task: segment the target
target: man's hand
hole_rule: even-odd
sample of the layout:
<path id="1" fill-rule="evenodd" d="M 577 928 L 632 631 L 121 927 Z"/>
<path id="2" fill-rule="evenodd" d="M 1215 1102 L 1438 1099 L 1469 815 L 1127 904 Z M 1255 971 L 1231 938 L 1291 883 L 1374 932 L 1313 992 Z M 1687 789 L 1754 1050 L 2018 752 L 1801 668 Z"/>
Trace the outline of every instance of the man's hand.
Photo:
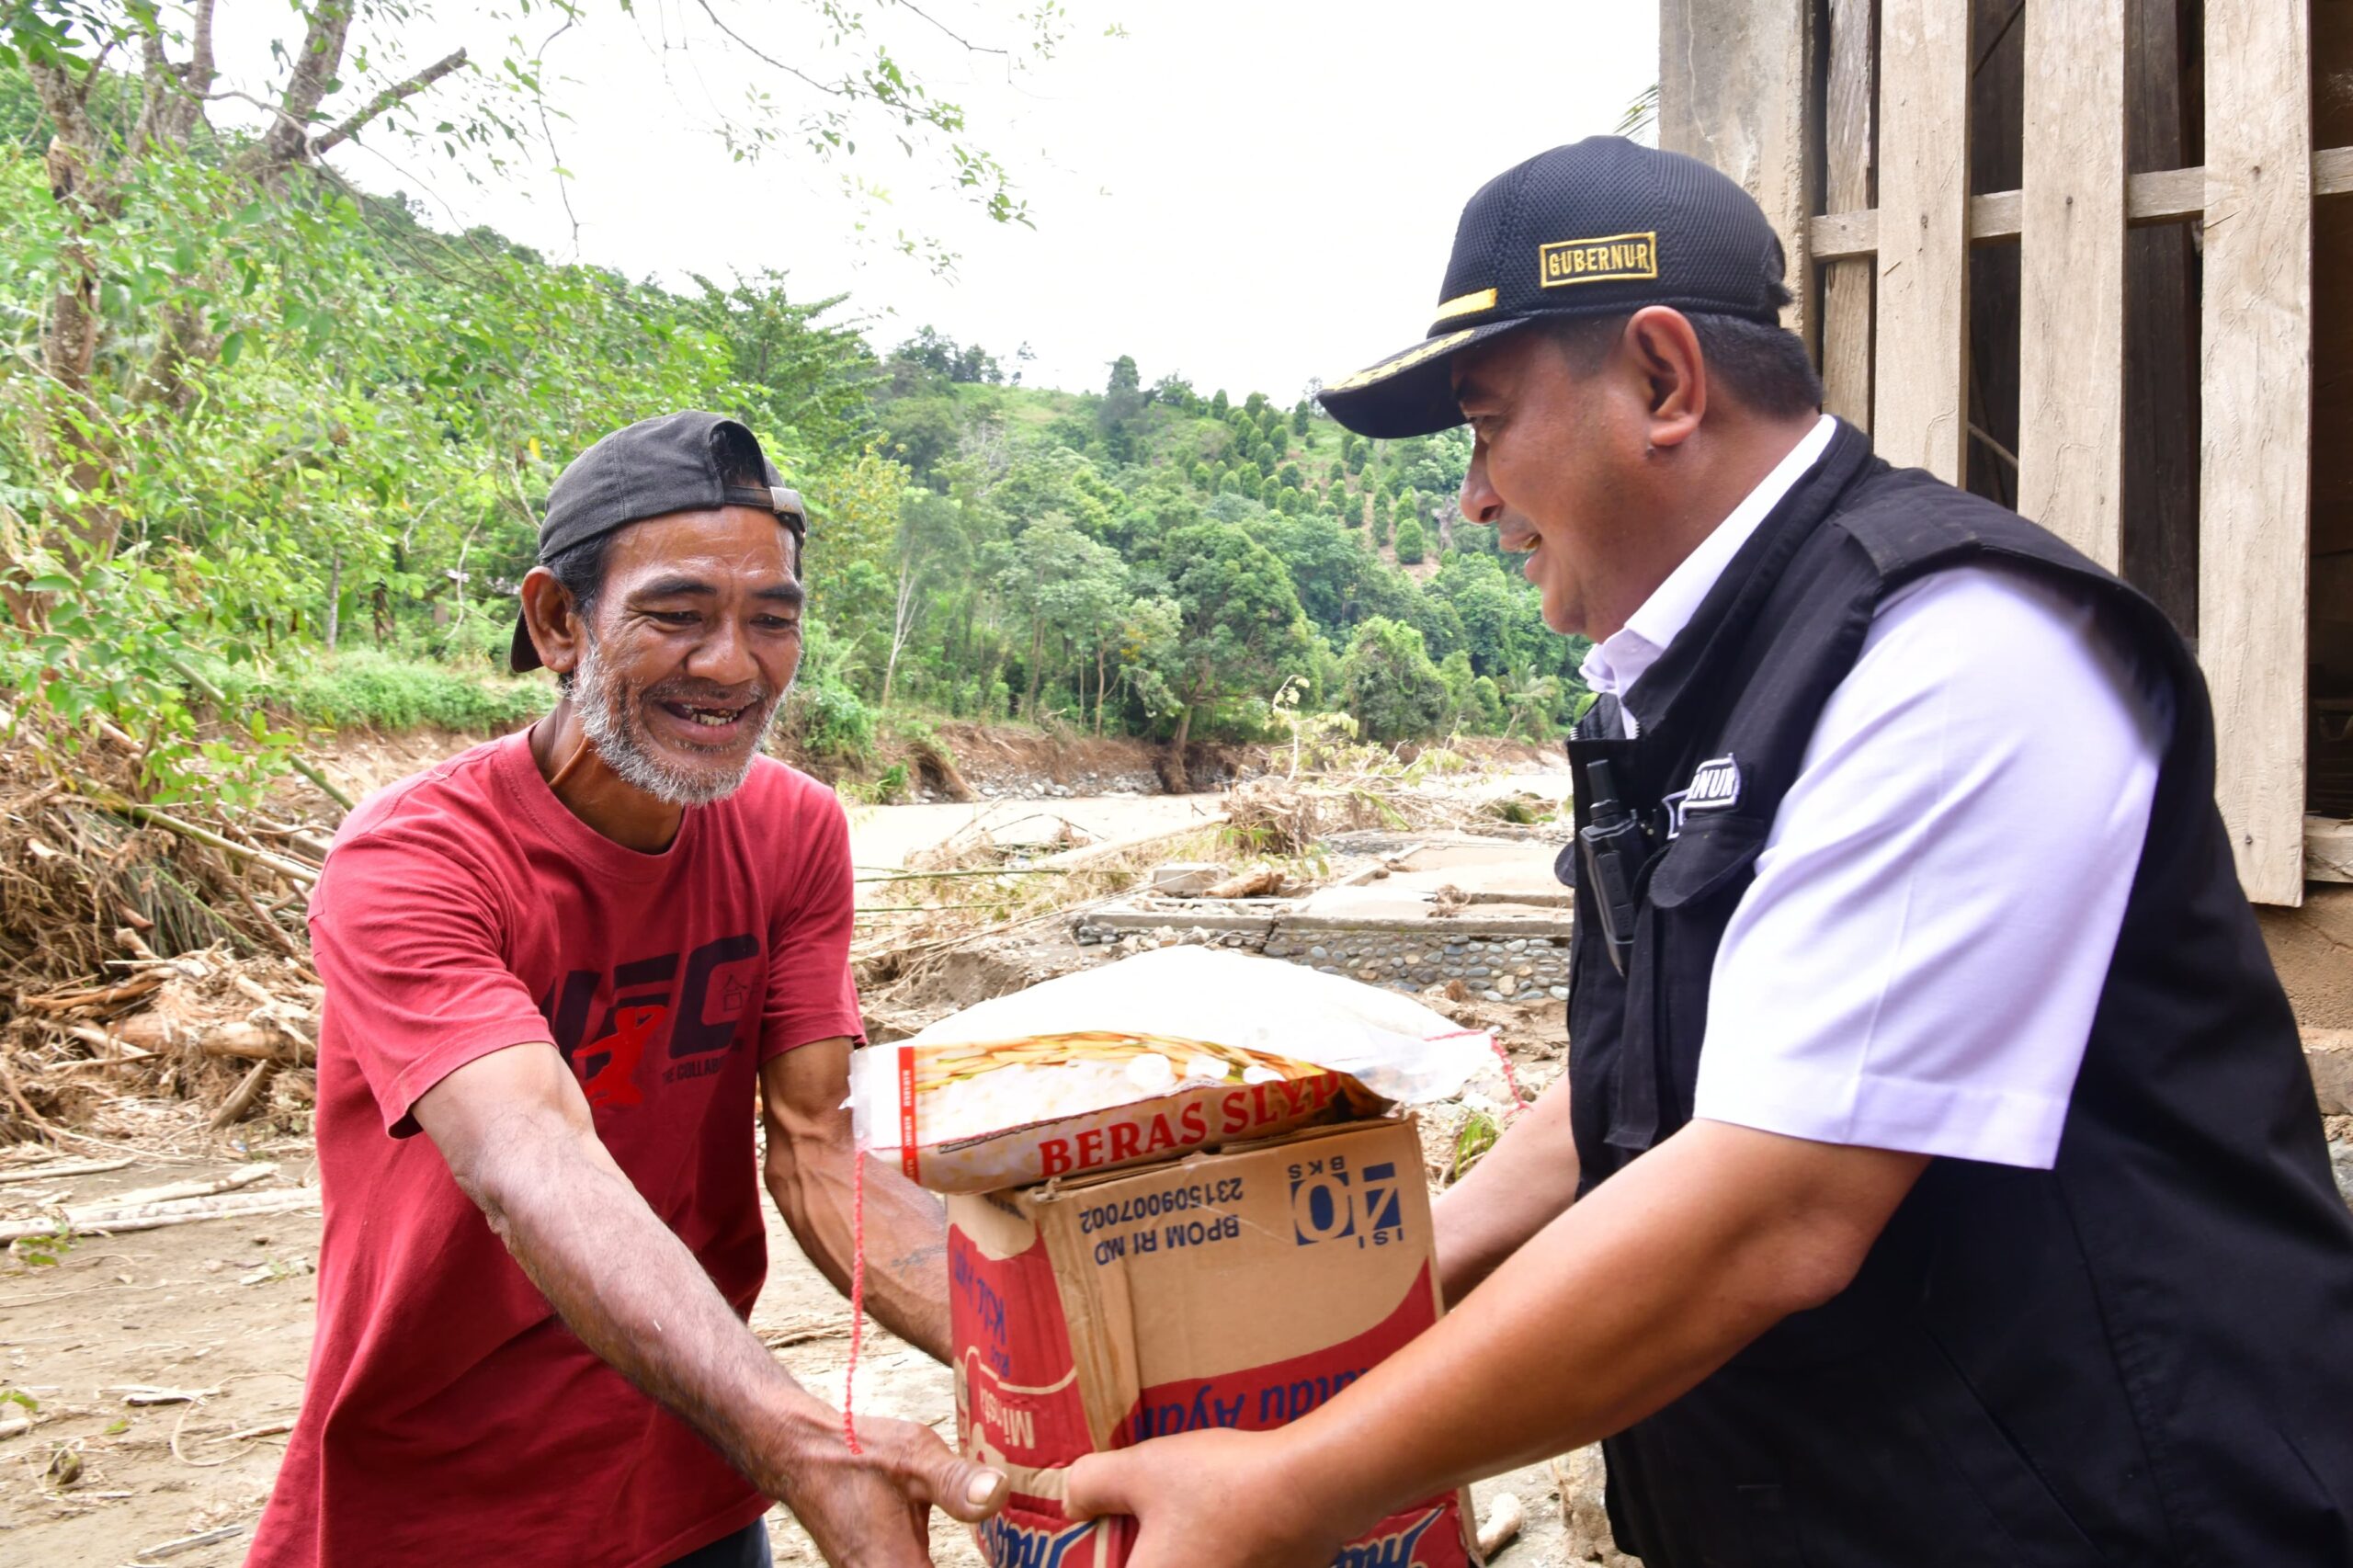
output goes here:
<path id="1" fill-rule="evenodd" d="M 1007 1489 L 1005 1475 L 958 1456 L 929 1429 L 915 1424 L 879 1417 L 860 1417 L 857 1426 L 863 1455 L 853 1458 L 837 1439 L 829 1455 L 803 1455 L 779 1480 L 777 1492 L 834 1568 L 929 1568 L 927 1511 L 933 1505 L 965 1523 L 977 1523 L 998 1511 Z"/>
<path id="2" fill-rule="evenodd" d="M 1311 1568 L 1392 1511 L 1460 1485 L 1616 1433 L 1677 1397 L 1789 1313 L 1823 1304 L 1844 1290 L 1928 1160 L 1916 1154 L 1813 1142 L 1711 1121 L 1693 1121 L 1547 1224 L 1440 1322 L 1315 1411 L 1276 1432 L 1186 1434 L 1080 1460 L 1068 1474 L 1073 1511 L 1134 1513 L 1142 1527 L 1134 1568 L 1217 1563 L 1218 1568 Z"/>
<path id="3" fill-rule="evenodd" d="M 1331 1521 L 1339 1504 L 1320 1502 L 1313 1477 L 1299 1474 L 1281 1433 L 1211 1430 L 1154 1439 L 1136 1448 L 1081 1457 L 1067 1471 L 1065 1506 L 1074 1520 L 1120 1514 L 1135 1516 L 1142 1526 L 1129 1568 L 1326 1568 L 1348 1535 Z"/>
<path id="4" fill-rule="evenodd" d="M 935 1504 L 966 1523 L 985 1518 L 1002 1504 L 1006 1477 L 957 1457 L 927 1429 L 878 1419 L 858 1423 L 863 1456 L 849 1455 L 837 1414 L 797 1385 L 740 1319 L 691 1253 L 651 1209 L 600 1142 L 577 1081 L 552 1046 L 540 1042 L 506 1048 L 456 1069 L 416 1101 L 415 1115 L 466 1191 L 567 1326 L 597 1356 L 699 1432 L 757 1488 L 792 1506 L 836 1568 L 926 1568 L 925 1508 Z"/>

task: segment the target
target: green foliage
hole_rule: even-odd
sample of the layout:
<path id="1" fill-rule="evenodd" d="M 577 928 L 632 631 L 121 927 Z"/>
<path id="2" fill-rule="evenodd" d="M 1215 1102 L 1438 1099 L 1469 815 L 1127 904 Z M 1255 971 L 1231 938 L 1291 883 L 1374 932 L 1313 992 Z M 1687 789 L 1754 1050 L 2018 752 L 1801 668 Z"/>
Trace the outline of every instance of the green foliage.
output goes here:
<path id="1" fill-rule="evenodd" d="M 396 731 L 428 725 L 467 732 L 508 731 L 542 715 L 551 704 L 552 689 L 544 680 L 480 678 L 444 665 L 425 663 L 360 649 L 328 656 L 297 670 L 280 669 L 250 684 L 252 699 L 306 724 L 334 728 L 365 727 Z M 502 624 L 498 635 L 503 644 L 508 630 Z"/>
<path id="2" fill-rule="evenodd" d="M 1347 708 L 1368 738 L 1388 742 L 1434 733 L 1446 711 L 1448 692 L 1439 673 L 1429 658 L 1421 631 L 1381 616 L 1360 623 L 1352 635 L 1340 665 Z"/>
<path id="3" fill-rule="evenodd" d="M 1396 525 L 1393 548 L 1396 558 L 1401 564 L 1419 564 L 1424 561 L 1426 551 L 1424 533 L 1418 518 L 1407 514 Z"/>
<path id="4" fill-rule="evenodd" d="M 1448 1186 L 1463 1178 L 1498 1142 L 1502 1131 L 1495 1118 L 1483 1110 L 1474 1109 L 1468 1113 L 1454 1140 L 1446 1177 Z"/>
<path id="5" fill-rule="evenodd" d="M 1378 447 L 1254 392 L 1240 403 L 1117 358 L 1099 393 L 1018 386 L 1020 363 L 926 326 L 878 358 L 847 300 L 792 298 L 780 268 L 668 290 L 585 266 L 555 266 L 490 231 L 439 235 L 407 201 L 341 193 L 299 173 L 256 187 L 211 142 L 160 152 L 125 176 L 110 222 L 84 233 L 50 197 L 39 115 L 21 74 L 0 66 L 0 326 L 15 354 L 0 378 L 0 572 L 47 604 L 44 622 L 0 632 L 0 688 L 25 693 L 88 744 L 110 725 L 140 747 L 147 798 L 249 797 L 309 728 L 507 729 L 544 710 L 552 687 L 497 673 L 545 493 L 566 460 L 603 433 L 659 408 L 713 407 L 743 416 L 811 505 L 809 653 L 783 724 L 805 756 L 852 764 L 871 758 L 886 712 L 1027 720 L 1173 738 L 1264 733 L 1286 686 L 1311 714 L 1372 696 L 1383 733 L 1449 726 L 1544 733 L 1578 698 L 1566 645 L 1541 628 L 1533 590 L 1499 568 L 1486 531 L 1467 528 L 1427 586 L 1368 550 L 1361 529 L 1370 489 L 1385 543 L 1399 486 L 1448 494 L 1468 448 L 1449 435 Z M 103 330 L 86 399 L 61 400 L 32 372 L 63 255 L 86 253 Z M 167 396 L 153 390 L 159 324 L 184 318 L 199 335 Z M 98 118 L 133 106 L 136 92 L 110 74 L 92 84 Z M 73 526 L 97 513 L 119 527 L 104 549 L 82 548 Z M 56 459 L 60 428 L 104 460 L 82 473 Z"/>

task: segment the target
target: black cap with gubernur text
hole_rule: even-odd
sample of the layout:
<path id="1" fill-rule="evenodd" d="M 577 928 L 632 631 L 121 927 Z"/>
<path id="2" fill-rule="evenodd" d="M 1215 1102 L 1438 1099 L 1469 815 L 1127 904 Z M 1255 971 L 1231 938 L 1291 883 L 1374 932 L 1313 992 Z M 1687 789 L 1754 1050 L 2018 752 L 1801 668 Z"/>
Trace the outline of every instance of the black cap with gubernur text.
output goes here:
<path id="1" fill-rule="evenodd" d="M 551 487 L 539 533 L 538 560 L 541 564 L 631 523 L 675 513 L 744 506 L 772 512 L 795 538 L 795 571 L 806 533 L 805 511 L 798 493 L 786 486 L 748 427 L 717 414 L 688 411 L 642 420 L 603 437 L 567 465 Z M 542 666 L 526 622 L 519 614 L 510 650 L 510 665 L 517 674 Z M 756 485 L 727 483 L 728 472 L 757 469 L 767 483 Z"/>
<path id="2" fill-rule="evenodd" d="M 1732 179 L 1696 159 L 1611 137 L 1596 137 L 1540 153 L 1495 177 L 1472 195 L 1460 220 L 1435 318 L 1424 340 L 1322 389 L 1319 400 L 1336 422 L 1360 434 L 1389 439 L 1427 434 L 1462 423 L 1449 381 L 1450 355 L 1534 321 L 1625 314 L 1654 304 L 1776 324 L 1786 262 L 1779 239 L 1756 202 Z"/>

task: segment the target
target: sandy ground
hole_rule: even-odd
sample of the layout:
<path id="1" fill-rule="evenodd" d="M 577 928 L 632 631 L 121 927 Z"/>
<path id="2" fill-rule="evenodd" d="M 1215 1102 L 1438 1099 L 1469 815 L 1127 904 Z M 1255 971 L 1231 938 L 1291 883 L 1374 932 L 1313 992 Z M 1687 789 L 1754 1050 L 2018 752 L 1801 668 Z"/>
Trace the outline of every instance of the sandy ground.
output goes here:
<path id="1" fill-rule="evenodd" d="M 902 869 L 908 855 L 961 834 L 985 833 L 999 845 L 1054 846 L 1105 841 L 1200 824 L 1222 809 L 1222 798 L 1213 792 L 1182 796 L 1108 796 L 880 806 L 853 806 L 848 809 L 853 862 L 863 872 Z M 891 902 L 884 894 L 891 884 L 865 883 L 859 889 L 861 903 Z"/>

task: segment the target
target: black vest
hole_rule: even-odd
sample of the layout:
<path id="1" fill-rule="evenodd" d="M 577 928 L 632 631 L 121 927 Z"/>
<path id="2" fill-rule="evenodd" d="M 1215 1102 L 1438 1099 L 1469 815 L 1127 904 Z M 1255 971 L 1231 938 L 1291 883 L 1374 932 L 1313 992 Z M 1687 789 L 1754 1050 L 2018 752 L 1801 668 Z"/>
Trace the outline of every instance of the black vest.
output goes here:
<path id="1" fill-rule="evenodd" d="M 2015 513 L 1871 456 L 1866 437 L 1842 425 L 1825 454 L 1747 540 L 1688 628 L 1627 696 L 1643 723 L 1639 740 L 1572 739 L 1583 827 L 1587 764 L 1602 756 L 1654 833 L 1633 881 L 1633 943 L 1621 978 L 1600 939 L 1592 876 L 1579 878 L 1570 1022 L 1572 1114 L 1586 1190 L 1690 1119 L 1714 955 L 1824 706 L 1853 664 L 1881 598 L 1918 575 L 1966 562 L 2002 562 L 2068 584 L 2171 683 L 2177 712 L 2143 847 L 2052 1171 L 1935 1159 L 1840 1297 L 1783 1321 L 1691 1392 L 1606 1444 L 1618 1544 L 1654 1568 L 1930 1568 L 1934 1565 L 2208 1564 L 2270 1568 L 2353 1564 L 2353 1221 L 2335 1188 L 2295 1024 L 2242 892 L 2212 794 L 2214 739 L 2204 684 L 2183 642 L 2148 601 Z M 1703 764 L 1735 757 L 1739 797 L 1727 808 Z M 1682 790 L 1711 808 L 1676 811 Z"/>

